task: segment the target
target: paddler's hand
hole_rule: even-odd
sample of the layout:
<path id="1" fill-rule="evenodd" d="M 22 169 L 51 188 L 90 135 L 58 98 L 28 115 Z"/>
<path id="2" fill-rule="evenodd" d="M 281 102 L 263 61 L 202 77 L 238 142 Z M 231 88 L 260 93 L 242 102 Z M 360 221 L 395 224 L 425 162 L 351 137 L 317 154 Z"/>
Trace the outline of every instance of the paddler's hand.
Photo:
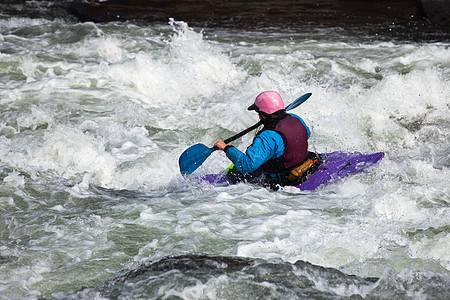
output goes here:
<path id="1" fill-rule="evenodd" d="M 220 140 L 222 141 L 219 141 L 214 144 L 214 148 L 216 148 L 223 151 L 227 146 L 227 145 L 224 141 Z"/>

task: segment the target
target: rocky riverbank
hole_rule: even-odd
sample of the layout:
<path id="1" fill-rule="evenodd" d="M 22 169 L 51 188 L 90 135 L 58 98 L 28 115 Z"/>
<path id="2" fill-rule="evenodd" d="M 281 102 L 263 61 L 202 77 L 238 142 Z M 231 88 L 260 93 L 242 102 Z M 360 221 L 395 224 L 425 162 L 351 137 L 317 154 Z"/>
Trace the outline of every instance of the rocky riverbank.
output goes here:
<path id="1" fill-rule="evenodd" d="M 225 24 L 232 23 L 259 24 L 263 23 L 286 24 L 294 24 L 300 22 L 308 22 L 333 25 L 337 23 L 348 24 L 398 22 L 411 22 L 426 21 L 449 28 L 449 8 L 450 0 L 390 0 L 372 1 L 350 0 L 305 0 L 301 1 L 287 0 L 267 0 L 261 1 L 251 0 L 218 1 L 180 0 L 135 0 L 121 1 L 117 0 L 101 1 L 87 1 L 75 0 L 70 8 L 71 12 L 82 21 L 106 22 L 110 21 L 125 20 L 165 21 L 169 18 L 181 19 L 186 21 L 211 22 Z"/>

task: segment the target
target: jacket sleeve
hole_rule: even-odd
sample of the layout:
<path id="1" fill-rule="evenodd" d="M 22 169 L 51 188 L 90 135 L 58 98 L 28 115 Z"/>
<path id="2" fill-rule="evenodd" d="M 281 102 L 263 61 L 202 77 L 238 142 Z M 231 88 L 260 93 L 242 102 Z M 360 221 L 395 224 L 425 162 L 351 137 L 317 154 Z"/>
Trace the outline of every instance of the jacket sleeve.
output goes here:
<path id="1" fill-rule="evenodd" d="M 268 160 L 272 158 L 276 158 L 284 153 L 284 143 L 281 135 L 274 131 L 267 130 L 256 136 L 252 144 L 247 148 L 246 153 L 244 153 L 234 147 L 229 148 L 226 153 L 227 157 L 232 161 L 237 169 L 244 174 L 252 172 L 256 170 Z"/>

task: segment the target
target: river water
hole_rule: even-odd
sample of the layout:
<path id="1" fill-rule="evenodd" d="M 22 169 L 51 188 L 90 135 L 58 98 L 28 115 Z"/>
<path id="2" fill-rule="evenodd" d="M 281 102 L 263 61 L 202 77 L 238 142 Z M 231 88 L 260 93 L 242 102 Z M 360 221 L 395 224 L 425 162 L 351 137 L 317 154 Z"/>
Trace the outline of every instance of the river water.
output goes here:
<path id="1" fill-rule="evenodd" d="M 245 28 L 194 26 L 180 20 L 162 24 L 79 23 L 67 16 L 20 16 L 3 13 L 0 20 L 0 299 L 118 299 L 152 298 L 171 299 L 282 299 L 295 298 L 442 299 L 450 297 L 450 171 L 450 44 L 448 38 L 428 40 L 402 38 L 402 27 L 390 26 L 391 35 L 365 26 L 347 28 L 310 26 Z M 386 152 L 386 157 L 369 171 L 332 182 L 313 191 L 303 192 L 291 187 L 275 192 L 255 185 L 213 186 L 180 176 L 177 159 L 186 148 L 200 142 L 209 146 L 254 124 L 258 116 L 245 110 L 259 92 L 266 90 L 278 90 L 287 104 L 308 91 L 313 96 L 295 111 L 312 128 L 311 149 L 320 152 Z M 214 152 L 197 172 L 202 173 L 219 172 L 230 164 L 222 152 Z M 233 144 L 244 151 L 254 136 L 250 133 Z"/>

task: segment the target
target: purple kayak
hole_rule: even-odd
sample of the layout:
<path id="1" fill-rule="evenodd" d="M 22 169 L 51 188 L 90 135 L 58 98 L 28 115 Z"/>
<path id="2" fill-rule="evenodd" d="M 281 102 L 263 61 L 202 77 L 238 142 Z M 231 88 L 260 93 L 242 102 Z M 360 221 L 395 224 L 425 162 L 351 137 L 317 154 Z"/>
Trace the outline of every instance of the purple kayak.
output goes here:
<path id="1" fill-rule="evenodd" d="M 368 154 L 364 154 L 357 152 L 350 153 L 336 152 L 322 154 L 323 162 L 316 171 L 312 174 L 301 184 L 297 186 L 295 186 L 301 190 L 313 190 L 319 186 L 339 177 L 344 177 L 361 172 L 372 166 L 384 157 L 384 153 L 382 152 Z M 208 182 L 214 184 L 219 184 L 228 183 L 224 172 L 219 174 L 207 174 L 201 177 L 199 181 Z"/>

